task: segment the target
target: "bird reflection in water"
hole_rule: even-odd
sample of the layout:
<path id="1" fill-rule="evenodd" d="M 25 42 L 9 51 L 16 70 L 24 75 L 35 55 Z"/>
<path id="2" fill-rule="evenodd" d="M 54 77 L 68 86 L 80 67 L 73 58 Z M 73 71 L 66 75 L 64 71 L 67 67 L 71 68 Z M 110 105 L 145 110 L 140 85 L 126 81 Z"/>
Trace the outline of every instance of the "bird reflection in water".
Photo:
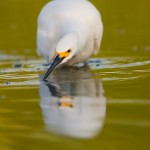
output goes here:
<path id="1" fill-rule="evenodd" d="M 48 131 L 67 136 L 71 137 L 80 138 L 92 138 L 96 136 L 101 130 L 103 126 L 106 113 L 106 100 L 104 96 L 104 92 L 101 81 L 98 79 L 94 79 L 88 68 L 74 69 L 64 68 L 62 69 L 57 69 L 50 77 L 49 81 L 45 82 L 41 80 L 40 89 L 40 93 L 41 101 L 40 105 L 42 110 L 44 122 Z M 42 80 L 42 75 L 41 78 Z"/>

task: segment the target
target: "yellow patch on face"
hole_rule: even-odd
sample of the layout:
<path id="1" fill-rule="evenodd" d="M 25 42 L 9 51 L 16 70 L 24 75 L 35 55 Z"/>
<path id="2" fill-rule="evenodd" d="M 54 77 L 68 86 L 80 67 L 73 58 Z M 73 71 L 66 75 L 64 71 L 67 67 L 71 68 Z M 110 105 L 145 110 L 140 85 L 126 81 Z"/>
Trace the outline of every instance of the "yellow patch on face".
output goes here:
<path id="1" fill-rule="evenodd" d="M 73 101 L 71 100 L 73 100 L 71 96 L 67 95 L 63 96 L 60 98 L 60 105 L 58 106 L 65 108 L 69 108 L 74 107 Z"/>
<path id="2" fill-rule="evenodd" d="M 69 51 L 58 53 L 57 51 L 56 54 L 59 55 L 60 58 L 67 57 L 68 57 L 71 51 L 71 49 L 67 50 Z"/>
<path id="3" fill-rule="evenodd" d="M 73 104 L 69 102 L 62 102 L 60 105 L 60 107 L 66 108 L 73 107 Z"/>

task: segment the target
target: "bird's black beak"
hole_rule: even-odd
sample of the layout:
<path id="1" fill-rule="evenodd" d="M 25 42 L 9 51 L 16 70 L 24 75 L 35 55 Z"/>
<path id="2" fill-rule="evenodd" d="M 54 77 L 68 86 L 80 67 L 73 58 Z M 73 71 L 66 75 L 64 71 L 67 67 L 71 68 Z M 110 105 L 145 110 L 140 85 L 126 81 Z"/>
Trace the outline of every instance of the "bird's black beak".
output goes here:
<path id="1" fill-rule="evenodd" d="M 65 57 L 61 57 L 58 55 L 57 55 L 54 60 L 50 67 L 47 71 L 44 76 L 43 81 L 45 81 L 49 75 L 53 70 Z"/>

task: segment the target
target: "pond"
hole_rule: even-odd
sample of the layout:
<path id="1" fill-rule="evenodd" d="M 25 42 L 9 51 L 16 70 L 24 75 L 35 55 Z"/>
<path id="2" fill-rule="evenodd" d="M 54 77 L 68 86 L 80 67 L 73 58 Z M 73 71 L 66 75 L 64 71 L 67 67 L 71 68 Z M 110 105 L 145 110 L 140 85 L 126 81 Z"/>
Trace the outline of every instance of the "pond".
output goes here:
<path id="1" fill-rule="evenodd" d="M 148 18 L 150 2 L 148 1 L 143 2 L 134 0 L 130 1 L 107 0 L 91 1 L 101 11 L 104 27 L 104 34 L 100 52 L 98 56 L 94 56 L 88 60 L 87 67 L 65 68 L 55 70 L 50 78 L 50 82 L 42 82 L 41 79 L 47 67 L 43 58 L 37 56 L 36 51 L 36 22 L 38 14 L 44 5 L 49 0 L 28 1 L 30 0 L 17 0 L 13 1 L 7 0 L 0 0 L 0 16 L 1 20 L 0 25 L 0 116 L 0 149 L 5 150 L 33 150 L 64 149 L 68 150 L 72 149 L 93 150 L 108 150 L 112 149 L 116 150 L 137 149 L 150 150 L 150 145 L 149 141 L 150 135 L 150 43 L 150 21 Z"/>

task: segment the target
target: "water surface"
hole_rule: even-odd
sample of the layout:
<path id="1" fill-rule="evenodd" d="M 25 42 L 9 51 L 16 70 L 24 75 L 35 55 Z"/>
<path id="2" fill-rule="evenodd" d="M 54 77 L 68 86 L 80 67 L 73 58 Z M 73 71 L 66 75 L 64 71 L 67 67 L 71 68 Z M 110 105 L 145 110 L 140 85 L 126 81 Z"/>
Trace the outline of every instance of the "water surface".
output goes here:
<path id="1" fill-rule="evenodd" d="M 21 60 L 21 62 L 14 60 L 9 56 L 4 55 L 6 57 L 1 66 L 5 66 L 5 68 L 1 69 L 0 78 L 1 93 L 0 94 L 0 109 L 1 113 L 0 117 L 1 123 L 0 127 L 1 139 L 1 147 L 4 149 L 42 149 L 40 148 L 48 149 L 51 147 L 55 148 L 74 149 L 92 149 L 93 147 L 98 150 L 101 146 L 104 149 L 110 149 L 111 147 L 115 147 L 115 149 L 121 149 L 129 147 L 133 149 L 145 147 L 144 149 L 148 149 L 149 145 L 150 121 L 149 119 L 150 107 L 149 83 L 150 79 L 149 75 L 150 69 L 149 70 L 150 62 L 148 58 L 118 57 L 98 59 L 93 59 L 89 60 L 89 67 L 85 68 L 67 68 L 56 70 L 51 77 L 50 83 L 44 83 L 38 80 L 40 80 L 45 68 L 42 64 L 45 60 Z M 17 63 L 23 64 L 18 68 L 14 68 Z"/>

